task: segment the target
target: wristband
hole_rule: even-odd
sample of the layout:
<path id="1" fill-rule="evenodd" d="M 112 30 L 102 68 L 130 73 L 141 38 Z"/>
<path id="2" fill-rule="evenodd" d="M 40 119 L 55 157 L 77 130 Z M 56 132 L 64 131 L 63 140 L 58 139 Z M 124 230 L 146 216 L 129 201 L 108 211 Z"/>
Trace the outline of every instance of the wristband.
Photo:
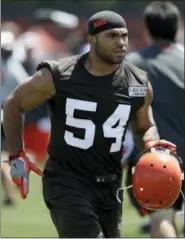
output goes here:
<path id="1" fill-rule="evenodd" d="M 20 153 L 16 153 L 9 155 L 9 162 L 10 162 L 18 158 L 23 158 L 27 157 L 25 153 L 26 152 L 18 152 Z"/>

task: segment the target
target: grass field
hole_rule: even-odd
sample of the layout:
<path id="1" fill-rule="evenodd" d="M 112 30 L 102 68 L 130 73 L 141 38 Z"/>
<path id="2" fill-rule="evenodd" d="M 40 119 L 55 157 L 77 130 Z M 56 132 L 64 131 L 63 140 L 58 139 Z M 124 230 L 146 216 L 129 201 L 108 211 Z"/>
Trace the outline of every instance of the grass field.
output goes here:
<path id="1" fill-rule="evenodd" d="M 30 182 L 30 192 L 28 198 L 25 200 L 18 200 L 16 207 L 2 207 L 1 214 L 1 238 L 8 237 L 57 237 L 57 234 L 53 226 L 47 209 L 44 204 L 42 199 L 41 188 L 41 178 L 36 175 L 31 174 Z M 140 225 L 143 223 L 143 219 L 141 219 L 133 208 L 129 203 L 127 197 L 125 197 L 123 217 L 123 221 L 122 234 L 125 237 L 139 237 L 143 238 L 145 237 L 149 237 L 149 235 L 140 233 L 139 230 Z"/>

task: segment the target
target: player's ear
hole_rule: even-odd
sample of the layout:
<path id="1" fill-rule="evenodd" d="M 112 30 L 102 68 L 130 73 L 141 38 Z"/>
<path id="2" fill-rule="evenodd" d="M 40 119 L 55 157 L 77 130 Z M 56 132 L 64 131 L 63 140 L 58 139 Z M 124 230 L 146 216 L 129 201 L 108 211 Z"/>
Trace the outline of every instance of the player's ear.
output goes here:
<path id="1" fill-rule="evenodd" d="M 96 39 L 94 36 L 90 35 L 88 35 L 87 38 L 87 40 L 90 45 L 95 43 Z"/>

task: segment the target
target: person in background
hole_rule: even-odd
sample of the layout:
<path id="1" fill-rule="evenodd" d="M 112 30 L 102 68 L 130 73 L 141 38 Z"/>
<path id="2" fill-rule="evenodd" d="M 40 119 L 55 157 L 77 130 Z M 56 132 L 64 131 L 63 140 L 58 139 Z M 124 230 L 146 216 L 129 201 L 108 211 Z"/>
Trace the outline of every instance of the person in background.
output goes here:
<path id="1" fill-rule="evenodd" d="M 180 12 L 174 3 L 166 1 L 156 1 L 151 3 L 145 8 L 144 15 L 144 22 L 149 42 L 149 46 L 136 52 L 134 52 L 127 54 L 125 60 L 130 63 L 146 71 L 148 74 L 150 82 L 153 88 L 154 96 L 152 106 L 155 121 L 157 125 L 160 137 L 167 139 L 177 145 L 177 154 L 181 156 L 183 163 L 183 168 L 184 170 L 185 154 L 185 97 L 184 74 L 184 47 L 180 44 L 178 44 L 176 40 L 180 24 Z M 175 212 L 181 209 L 183 201 L 182 195 L 181 194 L 173 206 L 173 207 L 162 212 L 153 212 L 150 214 L 151 218 L 151 237 L 178 237 L 175 221 Z M 182 190 L 184 192 L 184 180 Z M 143 213 L 148 214 L 145 209 Z"/>

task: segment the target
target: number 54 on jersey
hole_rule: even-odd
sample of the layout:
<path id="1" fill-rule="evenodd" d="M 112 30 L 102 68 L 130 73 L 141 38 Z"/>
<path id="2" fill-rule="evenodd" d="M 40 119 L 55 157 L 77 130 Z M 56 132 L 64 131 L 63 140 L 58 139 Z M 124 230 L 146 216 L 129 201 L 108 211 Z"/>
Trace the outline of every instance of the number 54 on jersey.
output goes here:
<path id="1" fill-rule="evenodd" d="M 80 100 L 75 99 L 67 98 L 66 105 L 66 125 L 74 127 L 85 130 L 85 134 L 84 139 L 82 139 L 75 137 L 73 132 L 66 130 L 64 136 L 66 143 L 71 146 L 86 150 L 93 146 L 94 143 L 96 126 L 92 120 L 75 118 L 74 113 L 76 110 L 94 112 L 96 113 L 97 107 L 97 102 L 92 102 Z M 112 114 L 106 119 L 102 126 L 104 138 L 115 138 L 115 142 L 111 144 L 110 150 L 110 154 L 115 152 L 120 151 L 122 144 L 122 136 L 123 136 L 126 124 L 129 118 L 131 107 L 130 105 L 119 104 Z M 115 128 L 114 126 L 118 123 L 118 124 Z"/>

